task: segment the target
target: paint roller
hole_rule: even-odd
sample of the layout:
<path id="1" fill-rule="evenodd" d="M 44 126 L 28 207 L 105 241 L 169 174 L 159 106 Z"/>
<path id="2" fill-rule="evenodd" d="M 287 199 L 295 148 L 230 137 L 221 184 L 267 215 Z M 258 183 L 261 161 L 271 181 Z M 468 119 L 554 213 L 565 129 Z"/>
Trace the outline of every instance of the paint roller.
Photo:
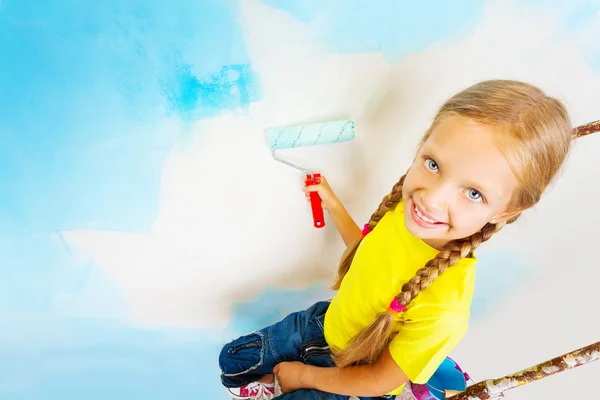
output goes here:
<path id="1" fill-rule="evenodd" d="M 321 174 L 313 172 L 307 169 L 280 158 L 276 154 L 276 150 L 289 149 L 301 147 L 321 145 L 327 145 L 349 141 L 355 138 L 355 125 L 353 120 L 343 120 L 329 121 L 304 125 L 281 127 L 268 128 L 265 132 L 267 143 L 272 153 L 273 158 L 278 161 L 291 167 L 298 169 L 306 174 L 305 185 L 308 186 L 320 183 Z M 321 228 L 325 226 L 324 215 L 321 203 L 322 203 L 320 196 L 315 192 L 310 192 L 310 200 L 314 224 L 315 228 Z"/>

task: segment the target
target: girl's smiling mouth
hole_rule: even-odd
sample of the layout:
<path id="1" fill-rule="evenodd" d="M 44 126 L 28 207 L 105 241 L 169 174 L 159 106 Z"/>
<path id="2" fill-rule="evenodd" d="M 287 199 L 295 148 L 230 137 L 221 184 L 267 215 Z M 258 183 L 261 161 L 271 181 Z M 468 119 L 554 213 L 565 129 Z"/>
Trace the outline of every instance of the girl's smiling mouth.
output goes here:
<path id="1" fill-rule="evenodd" d="M 426 228 L 436 228 L 445 227 L 449 225 L 448 223 L 438 221 L 418 207 L 413 198 L 412 200 L 411 214 L 414 221 L 420 226 Z"/>

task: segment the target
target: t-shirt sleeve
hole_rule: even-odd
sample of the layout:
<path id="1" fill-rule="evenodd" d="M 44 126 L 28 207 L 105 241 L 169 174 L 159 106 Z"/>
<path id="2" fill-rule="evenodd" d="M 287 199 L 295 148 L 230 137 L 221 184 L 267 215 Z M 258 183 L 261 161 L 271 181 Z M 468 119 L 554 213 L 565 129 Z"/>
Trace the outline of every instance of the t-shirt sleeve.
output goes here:
<path id="1" fill-rule="evenodd" d="M 396 363 L 413 383 L 424 384 L 428 381 L 443 361 L 464 336 L 468 328 L 468 316 L 458 313 L 449 313 L 440 318 L 434 318 L 423 321 L 405 323 L 390 343 L 389 348 L 391 354 Z"/>

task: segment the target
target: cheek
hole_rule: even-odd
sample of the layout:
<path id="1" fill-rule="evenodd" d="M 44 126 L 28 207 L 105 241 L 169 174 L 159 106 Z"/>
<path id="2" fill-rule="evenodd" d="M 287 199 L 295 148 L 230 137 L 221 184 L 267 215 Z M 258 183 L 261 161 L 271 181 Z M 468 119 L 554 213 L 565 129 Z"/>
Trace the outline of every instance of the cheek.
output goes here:
<path id="1" fill-rule="evenodd" d="M 420 187 L 422 187 L 424 182 L 426 178 L 425 174 L 420 170 L 418 166 L 413 165 L 407 173 L 404 183 L 403 188 L 404 188 L 403 193 L 411 193 Z"/>
<path id="2" fill-rule="evenodd" d="M 476 232 L 485 226 L 493 216 L 490 209 L 484 205 L 473 204 L 469 204 L 469 202 L 460 198 L 451 211 L 451 219 L 453 222 L 453 227 L 455 230 L 459 230 L 466 236 Z"/>

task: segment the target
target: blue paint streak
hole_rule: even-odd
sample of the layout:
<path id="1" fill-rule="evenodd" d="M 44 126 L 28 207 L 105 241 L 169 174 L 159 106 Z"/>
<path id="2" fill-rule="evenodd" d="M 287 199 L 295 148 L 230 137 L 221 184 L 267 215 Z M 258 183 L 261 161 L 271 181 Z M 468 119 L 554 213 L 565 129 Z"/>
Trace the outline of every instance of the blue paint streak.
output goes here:
<path id="1" fill-rule="evenodd" d="M 158 122 L 163 118 L 199 118 L 214 115 L 221 109 L 244 108 L 259 97 L 257 91 L 236 18 L 235 2 L 231 0 L 209 0 L 198 2 L 183 0 L 114 0 L 87 2 L 71 0 L 43 1 L 9 1 L 0 6 L 0 202 L 0 235 L 80 228 L 146 231 L 150 226 L 158 208 L 157 199 L 163 162 L 167 153 L 186 133 L 174 128 L 162 129 Z M 182 78 L 181 71 L 187 71 L 188 81 Z"/>
<path id="2" fill-rule="evenodd" d="M 127 308 L 121 295 L 120 289 L 106 275 L 103 270 L 99 269 L 89 262 L 82 263 L 71 255 L 68 248 L 58 235 L 30 235 L 7 238 L 0 238 L 0 265 L 2 265 L 2 276 L 0 280 L 0 316 L 24 313 L 38 313 L 61 318 L 82 317 L 105 318 L 115 320 L 120 320 L 128 316 Z"/>
<path id="3" fill-rule="evenodd" d="M 205 115 L 214 115 L 225 109 L 232 110 L 240 108 L 244 108 L 252 102 L 258 100 L 257 95 L 253 88 L 258 86 L 255 77 L 250 70 L 248 65 L 229 65 L 221 68 L 218 74 L 214 74 L 201 80 L 191 72 L 191 65 L 183 65 L 178 68 L 173 82 L 168 82 L 164 85 L 171 109 L 176 110 L 182 115 L 189 117 Z"/>
<path id="4" fill-rule="evenodd" d="M 433 44 L 450 43 L 465 39 L 470 35 L 483 16 L 484 0 L 469 0 L 458 2 L 443 2 L 434 0 L 412 1 L 383 0 L 368 2 L 357 0 L 262 0 L 266 4 L 286 11 L 300 21 L 313 23 L 316 27 L 318 40 L 327 45 L 332 52 L 343 53 L 353 53 L 379 51 L 391 62 L 396 61 L 409 53 L 419 51 Z M 596 20 L 600 7 L 595 0 L 580 1 L 570 12 L 563 15 L 561 30 L 571 32 L 586 23 L 591 23 Z M 519 4 L 529 6 L 534 5 L 550 9 L 563 0 L 520 0 Z M 600 53 L 585 56 L 592 67 L 600 73 Z"/>
<path id="5" fill-rule="evenodd" d="M 36 338 L 39 342 L 34 348 L 27 343 L 0 346 L 0 398 L 11 399 L 77 400 L 81 399 L 104 400 L 109 398 L 117 400 L 142 399 L 154 400 L 187 399 L 227 399 L 219 380 L 218 354 L 222 345 L 212 338 L 219 337 L 219 332 L 214 330 L 158 329 L 143 329 L 103 321 L 83 320 L 57 320 L 28 315 L 28 322 L 0 318 L 3 325 L 19 330 L 30 329 L 37 333 Z M 0 342 L 5 343 L 4 333 L 0 333 Z"/>
<path id="6" fill-rule="evenodd" d="M 575 31 L 580 28 L 587 26 L 597 26 L 600 13 L 600 4 L 595 1 L 588 0 L 580 4 L 569 13 L 564 15 L 565 21 L 564 27 L 565 31 L 570 32 Z M 582 49 L 583 54 L 590 67 L 595 71 L 600 74 L 600 52 L 597 47 L 593 52 L 588 49 Z"/>
<path id="7" fill-rule="evenodd" d="M 289 314 L 298 311 L 308 308 L 315 302 L 330 299 L 336 294 L 322 284 L 313 283 L 301 290 L 282 289 L 271 287 L 267 287 L 263 293 L 255 300 L 242 303 L 235 303 L 232 307 L 232 317 L 228 328 L 233 336 L 245 334 L 254 330 L 263 328 L 279 321 Z"/>
<path id="8" fill-rule="evenodd" d="M 600 3 L 595 0 L 581 0 L 570 6 L 566 7 L 563 0 L 522 0 L 528 4 L 533 4 L 537 6 L 551 9 L 560 3 L 561 8 L 561 17 L 558 23 L 557 32 L 566 36 L 570 36 L 580 30 L 592 26 L 598 26 L 598 15 L 600 15 Z M 581 47 L 582 54 L 589 66 L 598 73 L 600 74 L 600 52 L 597 45 L 592 49 Z"/>
<path id="9" fill-rule="evenodd" d="M 469 0 L 458 2 L 442 2 L 434 0 L 411 2 L 392 0 L 384 0 L 369 2 L 358 0 L 327 0 L 323 1 L 309 0 L 300 1 L 292 0 L 263 0 L 265 4 L 285 10 L 301 21 L 314 23 L 318 32 L 320 41 L 329 46 L 331 51 L 341 53 L 351 53 L 381 51 L 389 61 L 394 61 L 411 52 L 418 51 L 434 43 L 456 41 L 464 38 L 471 33 L 482 17 L 484 0 Z"/>
<path id="10" fill-rule="evenodd" d="M 473 319 L 480 319 L 485 318 L 487 313 L 491 307 L 495 307 L 501 300 L 510 296 L 521 287 L 529 284 L 529 280 L 533 278 L 535 270 L 524 263 L 522 259 L 513 254 L 504 252 L 489 252 L 484 249 L 479 251 L 477 255 L 478 259 L 476 280 L 471 311 L 471 315 Z"/>

